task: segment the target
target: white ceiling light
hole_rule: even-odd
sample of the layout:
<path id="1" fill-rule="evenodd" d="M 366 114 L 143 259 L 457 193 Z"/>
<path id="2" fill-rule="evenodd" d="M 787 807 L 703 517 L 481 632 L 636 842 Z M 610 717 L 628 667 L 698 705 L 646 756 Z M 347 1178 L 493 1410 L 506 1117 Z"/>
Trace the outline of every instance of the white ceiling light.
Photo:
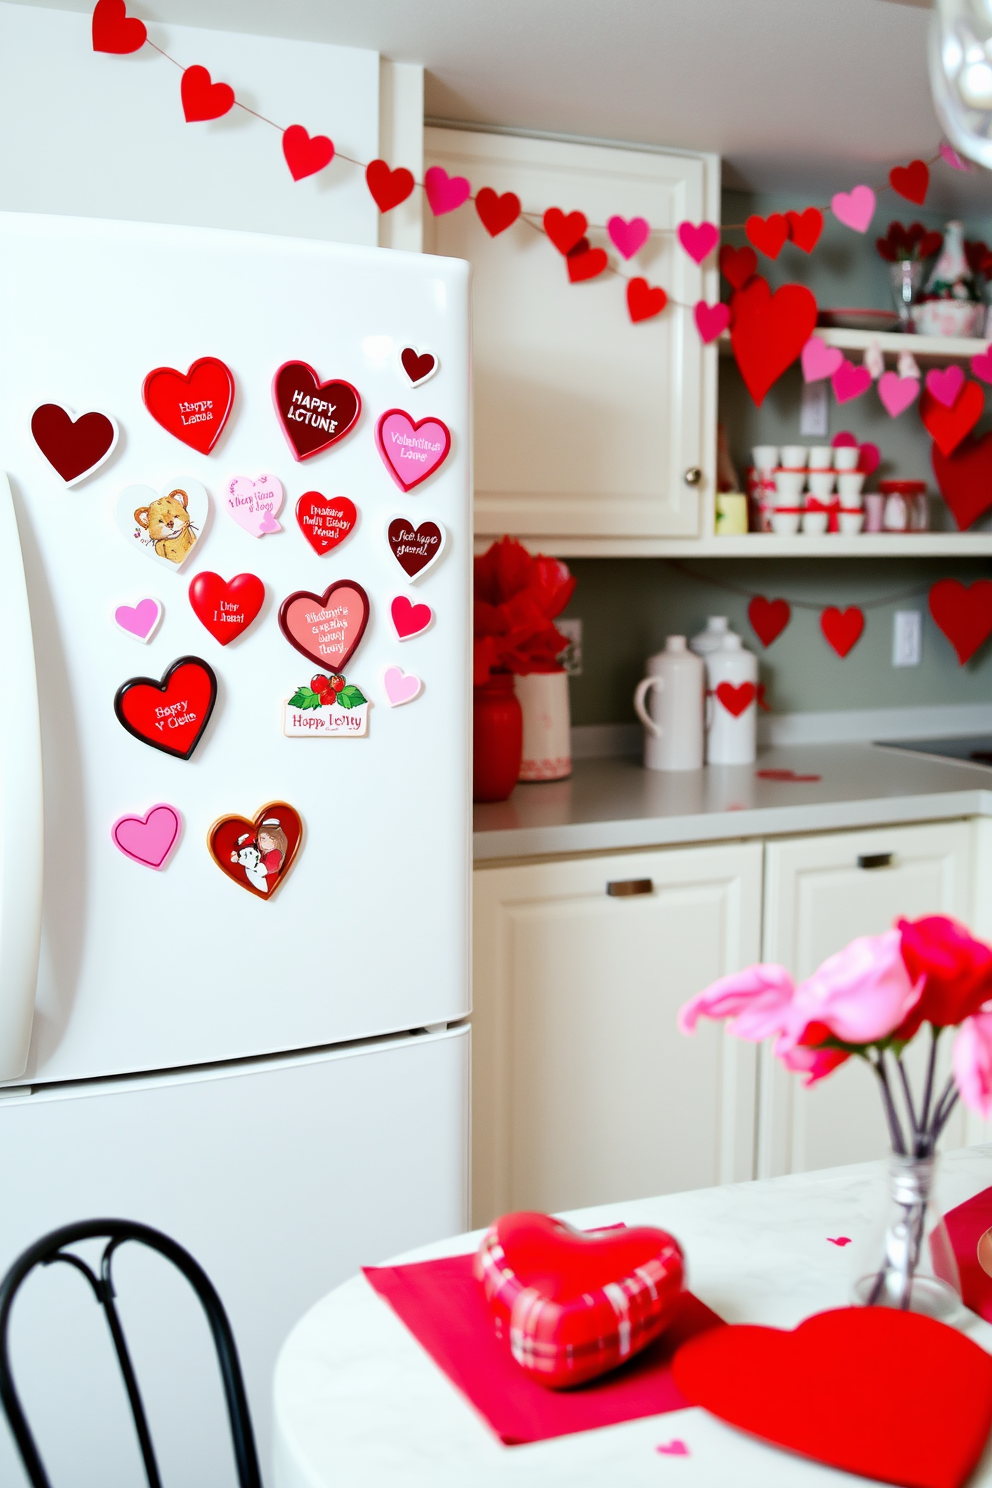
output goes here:
<path id="1" fill-rule="evenodd" d="M 961 154 L 988 168 L 992 168 L 992 0 L 936 0 L 931 26 L 930 47 L 931 90 L 938 117 L 950 141 Z"/>

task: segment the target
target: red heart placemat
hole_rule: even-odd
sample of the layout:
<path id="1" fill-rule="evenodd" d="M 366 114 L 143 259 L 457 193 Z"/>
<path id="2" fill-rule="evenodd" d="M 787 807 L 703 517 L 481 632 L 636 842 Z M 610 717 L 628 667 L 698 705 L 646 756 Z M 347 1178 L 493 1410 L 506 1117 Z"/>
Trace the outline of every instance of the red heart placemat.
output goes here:
<path id="1" fill-rule="evenodd" d="M 679 1345 L 708 1329 L 723 1325 L 722 1319 L 688 1291 L 673 1323 L 663 1335 L 628 1364 L 598 1380 L 573 1390 L 552 1391 L 528 1378 L 511 1357 L 508 1346 L 497 1339 L 481 1287 L 473 1275 L 473 1254 L 399 1266 L 362 1268 L 370 1284 L 385 1299 L 451 1381 L 467 1397 L 506 1445 L 528 1443 L 685 1408 L 688 1404 L 671 1379 L 671 1360 Z"/>

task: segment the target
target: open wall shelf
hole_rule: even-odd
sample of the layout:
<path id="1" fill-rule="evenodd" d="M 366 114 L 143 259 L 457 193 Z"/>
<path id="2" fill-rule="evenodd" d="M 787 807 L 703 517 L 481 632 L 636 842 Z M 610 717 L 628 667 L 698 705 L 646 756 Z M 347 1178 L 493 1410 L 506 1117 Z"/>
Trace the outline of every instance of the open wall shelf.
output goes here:
<path id="1" fill-rule="evenodd" d="M 564 558 L 577 557 L 754 558 L 841 557 L 845 558 L 974 557 L 992 556 L 992 532 L 968 533 L 931 532 L 903 534 L 860 534 L 849 538 L 838 535 L 781 537 L 771 534 L 750 534 L 733 537 L 711 537 L 703 539 L 570 538 L 521 535 L 521 540 L 529 550 Z M 476 536 L 475 552 L 484 552 L 493 538 Z"/>
<path id="2" fill-rule="evenodd" d="M 976 338 L 924 336 L 894 332 L 873 332 L 860 329 L 848 329 L 817 327 L 815 334 L 828 345 L 837 347 L 845 351 L 863 351 L 876 341 L 884 354 L 894 361 L 902 352 L 909 351 L 919 360 L 936 363 L 964 360 L 985 352 L 990 344 L 988 340 Z M 724 332 L 720 339 L 720 352 L 724 355 L 732 355 L 729 332 Z"/>

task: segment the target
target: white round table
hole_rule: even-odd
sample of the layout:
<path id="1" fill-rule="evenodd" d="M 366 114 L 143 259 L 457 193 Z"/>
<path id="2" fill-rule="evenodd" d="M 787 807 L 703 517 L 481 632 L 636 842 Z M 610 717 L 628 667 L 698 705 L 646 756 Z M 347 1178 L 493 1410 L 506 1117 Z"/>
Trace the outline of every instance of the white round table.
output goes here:
<path id="1" fill-rule="evenodd" d="M 275 1488 L 560 1488 L 832 1488 L 867 1482 L 765 1446 L 694 1408 L 528 1445 L 504 1446 L 363 1276 L 358 1276 L 327 1295 L 300 1320 L 283 1346 L 275 1372 Z M 685 1248 L 691 1289 L 726 1320 L 792 1328 L 811 1313 L 847 1304 L 854 1246 L 838 1247 L 827 1237 L 858 1236 L 874 1221 L 884 1197 L 883 1164 L 864 1165 L 585 1209 L 565 1216 L 583 1229 L 619 1222 L 657 1225 L 673 1231 Z M 992 1184 L 992 1146 L 949 1153 L 943 1158 L 941 1198 L 948 1209 Z M 474 1232 L 413 1252 L 391 1264 L 471 1252 L 481 1236 Z M 992 1327 L 968 1313 L 968 1335 L 992 1353 Z M 968 1486 L 992 1488 L 992 1446 Z M 685 1443 L 689 1455 L 660 1455 L 657 1447 L 677 1439 Z"/>

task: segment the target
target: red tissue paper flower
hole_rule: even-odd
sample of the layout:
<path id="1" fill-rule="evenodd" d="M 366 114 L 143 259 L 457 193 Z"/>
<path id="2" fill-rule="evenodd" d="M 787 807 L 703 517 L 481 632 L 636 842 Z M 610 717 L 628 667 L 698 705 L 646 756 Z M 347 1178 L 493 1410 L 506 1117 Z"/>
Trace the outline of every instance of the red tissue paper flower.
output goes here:
<path id="1" fill-rule="evenodd" d="M 531 555 L 516 538 L 504 537 L 475 559 L 474 652 L 474 685 L 483 685 L 495 668 L 523 675 L 535 672 L 561 671 L 560 657 L 569 641 L 552 623 L 571 598 L 576 582 L 565 564 L 552 557 Z"/>

